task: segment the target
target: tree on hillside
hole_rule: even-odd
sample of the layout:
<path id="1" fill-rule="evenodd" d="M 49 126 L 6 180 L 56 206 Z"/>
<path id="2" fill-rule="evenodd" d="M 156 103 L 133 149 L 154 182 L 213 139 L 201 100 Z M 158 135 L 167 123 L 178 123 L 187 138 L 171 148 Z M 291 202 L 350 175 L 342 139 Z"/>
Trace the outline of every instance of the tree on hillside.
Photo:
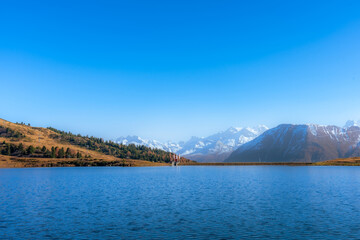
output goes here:
<path id="1" fill-rule="evenodd" d="M 63 146 L 60 150 L 59 148 L 58 154 L 58 158 L 64 158 L 65 156 L 65 152 Z"/>
<path id="2" fill-rule="evenodd" d="M 21 155 L 24 154 L 24 147 L 22 143 L 20 143 L 18 147 L 18 150 Z"/>
<path id="3" fill-rule="evenodd" d="M 4 149 L 2 150 L 2 154 L 5 155 L 11 155 L 11 149 L 10 144 L 6 144 Z"/>
<path id="4" fill-rule="evenodd" d="M 71 151 L 70 148 L 67 148 L 66 153 L 65 154 L 66 158 L 72 158 L 73 156 Z"/>
<path id="5" fill-rule="evenodd" d="M 51 152 L 48 150 L 46 150 L 44 154 L 44 157 L 47 158 L 52 158 L 52 152 Z"/>
<path id="6" fill-rule="evenodd" d="M 34 153 L 35 152 L 35 148 L 31 145 L 27 148 L 27 152 L 26 150 L 27 154 L 29 154 L 29 155 Z"/>
<path id="7" fill-rule="evenodd" d="M 55 147 L 52 147 L 51 150 L 51 158 L 55 158 L 56 156 L 56 152 Z"/>

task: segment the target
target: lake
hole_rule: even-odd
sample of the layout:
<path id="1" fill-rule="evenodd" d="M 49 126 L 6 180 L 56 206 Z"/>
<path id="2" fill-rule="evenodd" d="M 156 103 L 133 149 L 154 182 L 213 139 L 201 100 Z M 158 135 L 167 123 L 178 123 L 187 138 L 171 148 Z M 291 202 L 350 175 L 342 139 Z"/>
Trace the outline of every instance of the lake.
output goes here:
<path id="1" fill-rule="evenodd" d="M 278 166 L 229 166 L 221 167 L 199 166 L 181 166 L 179 167 L 147 167 L 131 168 L 111 167 L 0 169 L 0 239 L 280 239 L 360 239 L 360 167 L 350 167 L 308 166 L 300 167 Z"/>

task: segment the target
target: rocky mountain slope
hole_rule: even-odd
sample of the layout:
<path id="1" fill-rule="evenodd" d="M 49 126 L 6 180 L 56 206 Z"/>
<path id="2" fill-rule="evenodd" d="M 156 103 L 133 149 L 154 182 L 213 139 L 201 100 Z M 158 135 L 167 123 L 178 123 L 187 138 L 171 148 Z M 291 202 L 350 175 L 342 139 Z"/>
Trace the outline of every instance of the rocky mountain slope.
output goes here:
<path id="1" fill-rule="evenodd" d="M 228 157 L 224 162 L 316 162 L 340 158 L 356 157 L 360 155 L 360 128 L 355 121 L 348 121 L 344 127 L 315 125 L 316 124 L 301 125 L 283 124 L 276 127 L 265 132 L 261 135 L 253 140 L 241 146 Z"/>

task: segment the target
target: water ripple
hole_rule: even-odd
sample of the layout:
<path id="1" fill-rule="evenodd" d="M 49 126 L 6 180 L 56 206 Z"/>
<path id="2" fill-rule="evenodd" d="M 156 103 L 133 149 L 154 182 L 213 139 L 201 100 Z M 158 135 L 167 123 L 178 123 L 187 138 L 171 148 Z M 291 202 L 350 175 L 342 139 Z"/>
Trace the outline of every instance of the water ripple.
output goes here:
<path id="1" fill-rule="evenodd" d="M 0 169 L 0 239 L 148 239 L 360 239 L 360 167 L 297 167 L 275 166 L 236 166 L 234 167 L 181 167 L 177 168 L 165 167 L 133 168 L 62 168 Z"/>

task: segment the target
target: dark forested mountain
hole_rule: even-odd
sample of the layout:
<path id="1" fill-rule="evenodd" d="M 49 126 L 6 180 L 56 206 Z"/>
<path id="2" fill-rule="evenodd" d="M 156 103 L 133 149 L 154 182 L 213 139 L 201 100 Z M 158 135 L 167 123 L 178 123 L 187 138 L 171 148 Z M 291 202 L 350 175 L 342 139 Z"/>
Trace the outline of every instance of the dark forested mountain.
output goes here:
<path id="1" fill-rule="evenodd" d="M 311 124 L 307 125 L 301 125 L 283 124 L 265 132 L 261 135 L 253 140 L 241 146 L 228 157 L 224 162 L 316 162 L 339 158 L 343 158 L 360 156 L 360 128 L 355 124 L 348 124 L 343 128 L 335 126 L 324 126 Z"/>

